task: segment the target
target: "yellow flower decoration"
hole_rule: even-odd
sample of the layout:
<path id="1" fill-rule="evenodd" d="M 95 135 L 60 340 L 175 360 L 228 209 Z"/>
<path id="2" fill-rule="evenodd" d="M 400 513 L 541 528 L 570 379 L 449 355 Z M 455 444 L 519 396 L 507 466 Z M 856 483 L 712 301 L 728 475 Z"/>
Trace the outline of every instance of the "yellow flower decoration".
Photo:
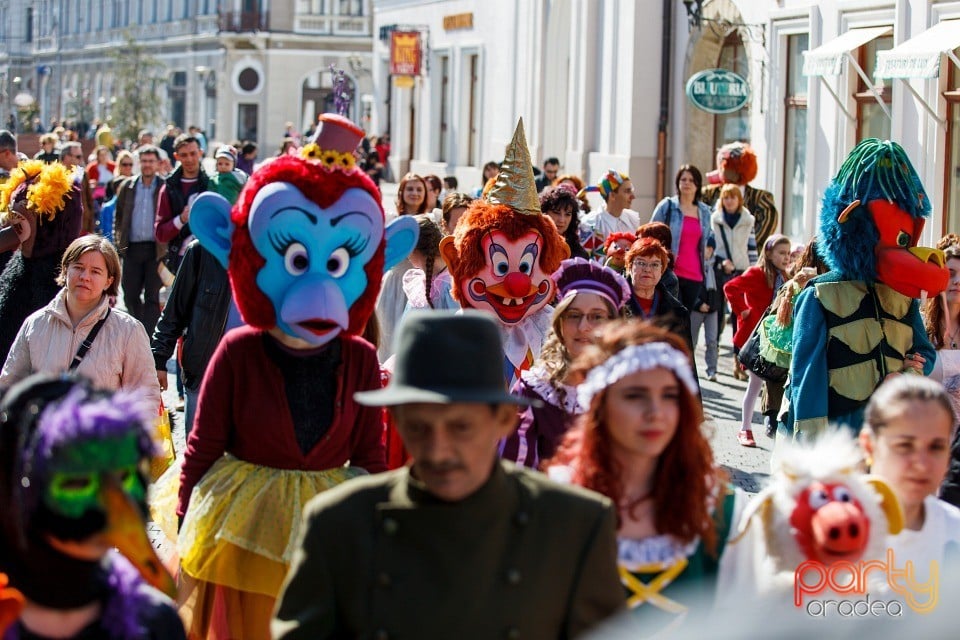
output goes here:
<path id="1" fill-rule="evenodd" d="M 309 143 L 301 149 L 301 157 L 305 159 L 314 160 L 319 160 L 321 155 L 322 151 L 319 146 L 315 143 Z"/>
<path id="2" fill-rule="evenodd" d="M 42 221 L 45 216 L 50 221 L 64 205 L 66 198 L 73 186 L 72 174 L 68 168 L 59 163 L 46 164 L 39 160 L 29 160 L 21 163 L 11 173 L 10 178 L 0 188 L 0 207 L 4 224 L 8 221 L 10 203 L 13 192 L 26 181 L 34 180 L 27 189 L 27 199 L 31 208 L 38 214 L 38 220 Z"/>
<path id="3" fill-rule="evenodd" d="M 315 143 L 311 143 L 302 148 L 301 153 L 301 157 L 308 160 L 320 162 L 325 169 L 332 170 L 353 171 L 356 167 L 356 161 L 354 155 L 348 152 L 344 153 L 333 150 L 325 150 Z"/>
<path id="4" fill-rule="evenodd" d="M 333 169 L 337 165 L 339 158 L 339 153 L 335 151 L 323 151 L 320 160 L 324 167 L 328 169 Z"/>

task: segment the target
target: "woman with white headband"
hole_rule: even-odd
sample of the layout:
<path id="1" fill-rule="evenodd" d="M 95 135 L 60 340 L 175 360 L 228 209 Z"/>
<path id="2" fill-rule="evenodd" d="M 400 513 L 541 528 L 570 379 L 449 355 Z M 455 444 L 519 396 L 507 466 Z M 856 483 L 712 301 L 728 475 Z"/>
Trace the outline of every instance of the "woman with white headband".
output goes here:
<path id="1" fill-rule="evenodd" d="M 549 474 L 559 481 L 568 481 L 606 495 L 618 506 L 618 545 L 620 573 L 629 607 L 643 618 L 644 635 L 680 624 L 689 612 L 708 614 L 721 557 L 741 501 L 716 463 L 702 426 L 703 415 L 688 349 L 681 339 L 663 329 L 634 321 L 617 321 L 605 324 L 596 341 L 575 361 L 571 372 L 580 380 L 577 398 L 586 411 L 565 438 L 555 458 L 547 465 Z"/>

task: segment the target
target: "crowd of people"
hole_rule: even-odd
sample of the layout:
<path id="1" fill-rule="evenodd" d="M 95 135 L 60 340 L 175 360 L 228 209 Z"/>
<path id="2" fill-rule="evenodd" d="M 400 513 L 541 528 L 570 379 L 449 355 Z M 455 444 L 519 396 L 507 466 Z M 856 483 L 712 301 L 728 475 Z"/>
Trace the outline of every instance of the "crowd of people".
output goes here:
<path id="1" fill-rule="evenodd" d="M 809 561 L 862 560 L 867 536 L 926 577 L 932 562 L 948 590 L 950 550 L 960 539 L 960 453 L 956 438 L 960 401 L 960 236 L 949 234 L 932 250 L 916 246 L 930 202 L 897 144 L 872 140 L 859 144 L 826 191 L 817 237 L 793 239 L 780 234 L 772 194 L 751 186 L 757 163 L 748 144 L 719 150 L 714 172 L 681 164 L 671 194 L 649 211 L 632 210 L 637 195 L 629 175 L 610 169 L 592 181 L 564 173 L 555 157 L 534 172 L 520 123 L 502 163 L 488 163 L 477 191 L 459 191 L 456 179 L 408 173 L 399 180 L 395 216 L 385 214 L 379 182 L 390 179 L 389 137 L 371 138 L 343 117 L 326 114 L 302 137 L 288 127 L 275 158 L 256 164 L 257 145 L 238 142 L 209 149 L 203 132 L 170 130 L 156 146 L 149 131 L 124 150 L 101 127 L 90 159 L 60 133 L 45 134 L 36 159 L 18 159 L 15 136 L 0 130 L 0 349 L 0 448 L 0 630 L 24 638 L 575 637 L 620 619 L 641 637 L 687 628 L 712 615 L 722 586 L 772 568 L 744 562 L 744 536 L 758 509 L 713 456 L 701 380 L 743 391 L 740 430 L 725 436 L 755 448 L 754 413 L 758 400 L 774 450 L 772 475 L 791 454 L 841 438 L 858 451 L 857 472 L 874 474 L 887 521 L 850 524 L 851 495 L 821 478 L 775 509 L 795 508 L 786 537 L 768 522 L 759 534 L 795 546 Z M 158 478 L 148 474 L 169 360 L 175 356 L 185 409 L 183 455 Z M 166 569 L 142 538 L 148 511 L 177 553 Z M 720 378 L 718 356 L 727 323 L 735 362 L 732 379 Z M 794 591 L 772 577 L 768 593 L 789 611 Z M 807 519 L 844 523 L 802 538 L 800 509 Z M 117 533 L 121 511 L 139 536 L 134 543 Z M 705 372 L 695 365 L 702 326 Z M 833 560 L 814 550 L 842 544 Z M 818 477 L 816 464 L 788 475 Z"/>

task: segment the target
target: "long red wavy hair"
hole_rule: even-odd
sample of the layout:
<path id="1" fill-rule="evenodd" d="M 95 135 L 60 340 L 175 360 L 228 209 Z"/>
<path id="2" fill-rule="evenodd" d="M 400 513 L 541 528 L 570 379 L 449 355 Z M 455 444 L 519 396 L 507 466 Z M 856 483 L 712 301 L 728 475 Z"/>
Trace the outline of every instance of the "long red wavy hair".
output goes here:
<path id="1" fill-rule="evenodd" d="M 658 533 L 671 535 L 687 544 L 699 537 L 710 554 L 715 554 L 717 540 L 716 525 L 711 512 L 714 502 L 710 497 L 727 483 L 726 474 L 715 465 L 711 448 L 703 429 L 703 414 L 699 399 L 678 380 L 680 395 L 679 423 L 675 435 L 657 461 L 652 486 L 655 526 Z M 575 427 L 567 433 L 553 458 L 545 463 L 544 467 L 560 464 L 573 468 L 573 482 L 607 496 L 618 506 L 618 524 L 638 505 L 624 503 L 626 488 L 621 480 L 624 471 L 613 453 L 614 445 L 605 421 L 605 404 L 607 392 L 603 391 L 595 396 L 588 410 L 580 416 Z M 660 342 L 666 343 L 690 357 L 690 353 L 681 339 L 662 328 L 636 320 L 617 320 L 604 325 L 596 341 L 574 363 L 571 369 L 572 381 L 578 383 L 593 368 L 628 346 Z"/>

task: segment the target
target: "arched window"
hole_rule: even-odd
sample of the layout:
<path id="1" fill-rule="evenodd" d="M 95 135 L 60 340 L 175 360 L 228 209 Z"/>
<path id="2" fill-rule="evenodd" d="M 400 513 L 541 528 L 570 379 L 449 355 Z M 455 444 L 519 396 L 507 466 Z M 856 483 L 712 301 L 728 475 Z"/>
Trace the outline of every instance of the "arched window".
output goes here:
<path id="1" fill-rule="evenodd" d="M 719 114 L 714 117 L 714 149 L 718 148 L 727 143 L 735 141 L 750 141 L 749 101 L 743 108 L 733 113 Z M 721 47 L 717 67 L 731 71 L 745 78 L 749 79 L 749 63 L 740 33 L 736 30 L 732 30 L 726 37 Z"/>

